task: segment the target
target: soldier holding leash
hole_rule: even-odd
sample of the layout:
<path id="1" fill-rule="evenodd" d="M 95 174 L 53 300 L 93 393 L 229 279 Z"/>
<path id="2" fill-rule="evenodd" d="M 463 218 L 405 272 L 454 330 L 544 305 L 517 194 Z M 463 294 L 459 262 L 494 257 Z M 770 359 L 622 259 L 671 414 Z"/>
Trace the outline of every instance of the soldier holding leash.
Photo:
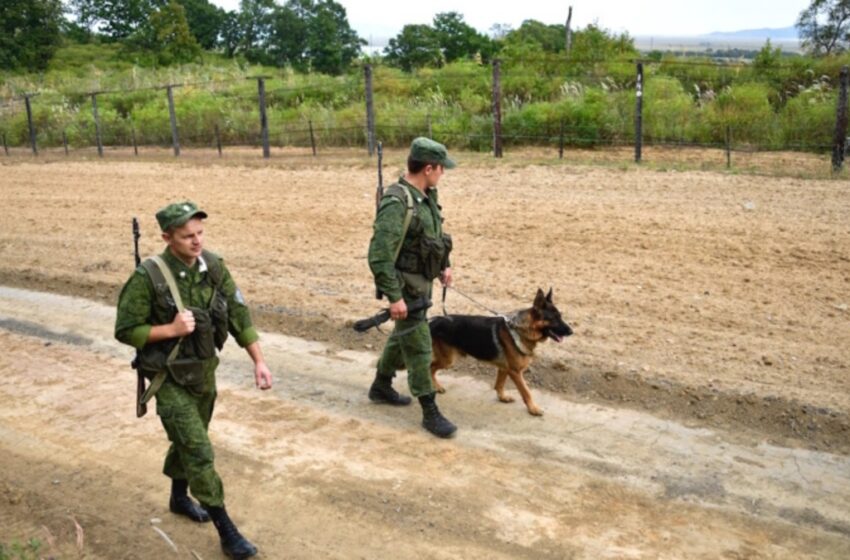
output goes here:
<path id="1" fill-rule="evenodd" d="M 386 190 L 380 202 L 369 247 L 368 261 L 377 287 L 390 301 L 390 313 L 395 325 L 378 363 L 376 376 L 368 394 L 371 401 L 399 406 L 410 405 L 411 398 L 400 394 L 391 386 L 396 370 L 407 368 L 410 393 L 419 400 L 423 411 L 422 426 L 437 437 L 452 437 L 457 427 L 442 415 L 435 402 L 436 392 L 430 376 L 431 352 L 431 338 L 426 317 L 427 307 L 417 303 L 431 298 L 433 280 L 439 277 L 444 285 L 451 285 L 452 275 L 448 256 L 451 249 L 451 238 L 442 232 L 442 219 L 436 187 L 445 170 L 456 166 L 448 156 L 446 146 L 421 136 L 412 142 L 407 164 L 407 173 Z M 411 307 L 418 307 L 418 311 L 408 313 Z"/>

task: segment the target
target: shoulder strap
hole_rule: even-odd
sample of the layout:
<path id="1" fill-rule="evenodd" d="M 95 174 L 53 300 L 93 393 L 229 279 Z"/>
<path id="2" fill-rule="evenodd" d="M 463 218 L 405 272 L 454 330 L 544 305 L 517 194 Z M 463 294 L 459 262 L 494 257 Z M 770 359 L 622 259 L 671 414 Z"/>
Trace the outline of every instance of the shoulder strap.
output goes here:
<path id="1" fill-rule="evenodd" d="M 408 188 L 397 183 L 388 188 L 385 196 L 393 196 L 403 200 L 406 204 L 406 212 L 403 224 L 403 228 L 401 238 L 399 244 L 396 249 L 394 257 L 394 262 L 398 259 L 401 249 L 412 219 L 414 206 L 412 194 L 410 192 Z M 402 191 L 404 196 L 403 198 L 399 195 L 398 191 Z"/>
<path id="2" fill-rule="evenodd" d="M 183 302 L 176 284 L 176 281 L 169 267 L 160 256 L 157 255 L 150 258 L 156 265 L 168 286 L 175 303 L 179 312 L 183 312 L 185 308 Z"/>

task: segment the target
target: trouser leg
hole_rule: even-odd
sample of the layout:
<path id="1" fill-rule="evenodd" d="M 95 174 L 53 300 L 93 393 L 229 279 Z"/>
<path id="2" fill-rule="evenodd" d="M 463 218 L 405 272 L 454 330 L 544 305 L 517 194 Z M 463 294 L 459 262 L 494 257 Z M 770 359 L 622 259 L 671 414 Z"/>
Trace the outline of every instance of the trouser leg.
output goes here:
<path id="1" fill-rule="evenodd" d="M 215 400 L 215 392 L 207 393 L 197 396 L 192 394 L 185 389 L 171 382 L 166 382 L 157 394 L 157 411 L 171 443 L 162 472 L 173 479 L 186 479 L 193 496 L 206 506 L 222 506 L 224 499 L 223 485 L 214 467 L 214 455 L 207 431 Z"/>

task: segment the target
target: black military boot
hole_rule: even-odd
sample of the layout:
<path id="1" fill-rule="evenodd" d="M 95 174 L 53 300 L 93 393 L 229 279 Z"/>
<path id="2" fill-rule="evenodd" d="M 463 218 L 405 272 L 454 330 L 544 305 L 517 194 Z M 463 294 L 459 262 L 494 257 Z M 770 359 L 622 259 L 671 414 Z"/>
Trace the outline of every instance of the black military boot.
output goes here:
<path id="1" fill-rule="evenodd" d="M 184 515 L 193 521 L 201 523 L 210 521 L 210 517 L 207 511 L 202 507 L 194 502 L 188 495 L 188 480 L 172 479 L 172 486 L 169 504 L 169 508 L 171 512 L 179 515 Z"/>
<path id="2" fill-rule="evenodd" d="M 404 406 L 409 405 L 412 401 L 411 397 L 401 395 L 392 388 L 392 376 L 383 376 L 377 373 L 375 379 L 369 390 L 368 396 L 371 401 L 378 403 L 384 403 L 397 406 Z"/>
<path id="3" fill-rule="evenodd" d="M 431 433 L 442 438 L 450 438 L 458 428 L 441 414 L 435 402 L 435 393 L 419 397 L 419 401 L 422 407 L 423 415 L 422 426 Z"/>
<path id="4" fill-rule="evenodd" d="M 220 535 L 221 546 L 224 553 L 228 558 L 236 560 L 244 559 L 256 555 L 259 550 L 243 536 L 239 532 L 225 510 L 224 506 L 221 507 L 209 507 L 208 510 L 214 524 Z"/>

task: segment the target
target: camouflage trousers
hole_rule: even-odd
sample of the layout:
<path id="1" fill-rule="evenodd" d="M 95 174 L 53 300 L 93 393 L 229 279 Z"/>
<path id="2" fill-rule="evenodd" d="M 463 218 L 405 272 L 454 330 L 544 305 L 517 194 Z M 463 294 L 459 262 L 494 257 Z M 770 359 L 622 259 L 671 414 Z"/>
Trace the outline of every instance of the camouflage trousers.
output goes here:
<path id="1" fill-rule="evenodd" d="M 431 357 L 432 359 L 431 338 L 425 311 L 421 311 L 406 319 L 397 321 L 378 362 L 377 371 L 378 375 L 394 378 L 396 370 L 407 369 L 409 390 L 413 398 L 434 393 L 430 372 Z"/>
<path id="2" fill-rule="evenodd" d="M 187 480 L 192 495 L 204 506 L 222 506 L 224 501 L 223 483 L 214 468 L 214 453 L 207 433 L 216 397 L 214 382 L 209 391 L 197 395 L 168 379 L 156 394 L 156 410 L 171 443 L 165 459 L 163 473 L 173 479 Z"/>

